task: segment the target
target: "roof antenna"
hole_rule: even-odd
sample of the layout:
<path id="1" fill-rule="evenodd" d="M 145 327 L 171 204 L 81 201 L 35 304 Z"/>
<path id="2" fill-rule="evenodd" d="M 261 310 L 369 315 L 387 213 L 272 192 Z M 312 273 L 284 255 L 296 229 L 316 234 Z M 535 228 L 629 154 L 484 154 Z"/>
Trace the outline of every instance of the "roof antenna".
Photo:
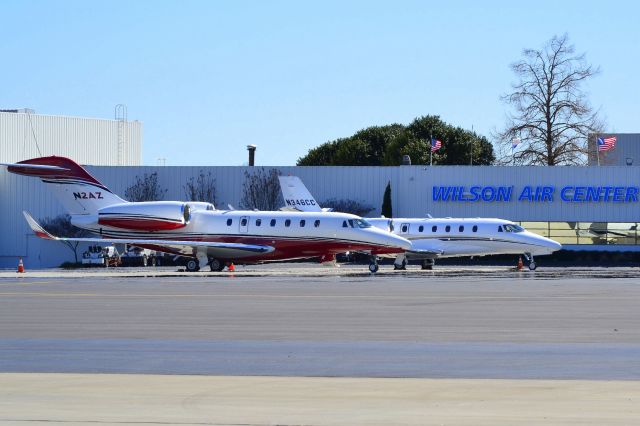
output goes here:
<path id="1" fill-rule="evenodd" d="M 33 126 L 31 116 L 30 110 L 26 109 L 26 113 L 30 124 L 31 131 L 33 136 L 39 156 L 42 157 L 42 155 L 36 136 Z"/>

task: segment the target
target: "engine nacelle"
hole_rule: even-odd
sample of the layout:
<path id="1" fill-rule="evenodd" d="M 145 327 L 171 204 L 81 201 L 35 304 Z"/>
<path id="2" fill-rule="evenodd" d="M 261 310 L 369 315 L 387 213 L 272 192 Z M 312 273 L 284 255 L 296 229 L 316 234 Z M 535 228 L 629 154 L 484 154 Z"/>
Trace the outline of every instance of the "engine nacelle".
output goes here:
<path id="1" fill-rule="evenodd" d="M 157 201 L 155 202 L 139 202 L 125 203 L 113 205 L 103 208 L 98 211 L 98 223 L 99 225 L 131 230 L 148 231 L 164 231 L 182 228 L 188 224 L 191 218 L 191 209 L 187 203 L 171 201 Z"/>
<path id="2" fill-rule="evenodd" d="M 202 210 L 211 211 L 215 210 L 215 206 L 211 203 L 207 202 L 189 201 L 188 204 L 192 212 L 198 210 Z"/>

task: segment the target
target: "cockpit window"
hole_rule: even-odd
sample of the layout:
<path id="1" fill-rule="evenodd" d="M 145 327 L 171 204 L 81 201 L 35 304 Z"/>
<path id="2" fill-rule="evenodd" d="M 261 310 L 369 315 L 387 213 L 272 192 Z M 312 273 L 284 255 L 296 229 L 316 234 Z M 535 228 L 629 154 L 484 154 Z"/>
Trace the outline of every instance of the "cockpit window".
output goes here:
<path id="1" fill-rule="evenodd" d="M 363 219 L 354 219 L 355 225 L 360 228 L 370 228 L 372 225 L 370 223 Z"/>
<path id="2" fill-rule="evenodd" d="M 503 230 L 502 226 L 498 226 L 498 232 L 503 232 Z"/>
<path id="3" fill-rule="evenodd" d="M 525 229 L 520 226 L 515 224 L 504 224 L 503 227 L 505 232 L 512 232 L 517 233 L 525 231 L 523 230 Z"/>
<path id="4" fill-rule="evenodd" d="M 343 221 L 343 227 L 360 228 L 367 228 L 372 227 L 370 223 L 363 219 L 350 219 Z"/>

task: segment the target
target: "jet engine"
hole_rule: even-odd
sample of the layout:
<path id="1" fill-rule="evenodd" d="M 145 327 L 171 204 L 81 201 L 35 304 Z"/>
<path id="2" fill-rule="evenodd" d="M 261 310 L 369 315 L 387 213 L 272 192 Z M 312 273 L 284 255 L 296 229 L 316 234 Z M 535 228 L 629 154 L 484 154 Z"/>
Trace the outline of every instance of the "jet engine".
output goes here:
<path id="1" fill-rule="evenodd" d="M 171 201 L 157 201 L 153 202 L 137 202 L 117 204 L 102 208 L 98 212 L 98 223 L 99 225 L 131 230 L 146 231 L 164 231 L 178 229 L 187 225 L 191 218 L 191 209 L 187 203 Z"/>

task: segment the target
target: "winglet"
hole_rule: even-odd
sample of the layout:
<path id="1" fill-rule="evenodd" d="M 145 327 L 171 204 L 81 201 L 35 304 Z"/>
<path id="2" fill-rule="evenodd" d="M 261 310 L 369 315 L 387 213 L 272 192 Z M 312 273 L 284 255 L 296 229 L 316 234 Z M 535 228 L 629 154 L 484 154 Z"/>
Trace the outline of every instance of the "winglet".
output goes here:
<path id="1" fill-rule="evenodd" d="M 23 214 L 27 222 L 32 230 L 35 234 L 37 236 L 44 239 L 53 240 L 57 240 L 58 238 L 54 236 L 45 230 L 28 212 L 24 211 L 23 210 Z"/>

